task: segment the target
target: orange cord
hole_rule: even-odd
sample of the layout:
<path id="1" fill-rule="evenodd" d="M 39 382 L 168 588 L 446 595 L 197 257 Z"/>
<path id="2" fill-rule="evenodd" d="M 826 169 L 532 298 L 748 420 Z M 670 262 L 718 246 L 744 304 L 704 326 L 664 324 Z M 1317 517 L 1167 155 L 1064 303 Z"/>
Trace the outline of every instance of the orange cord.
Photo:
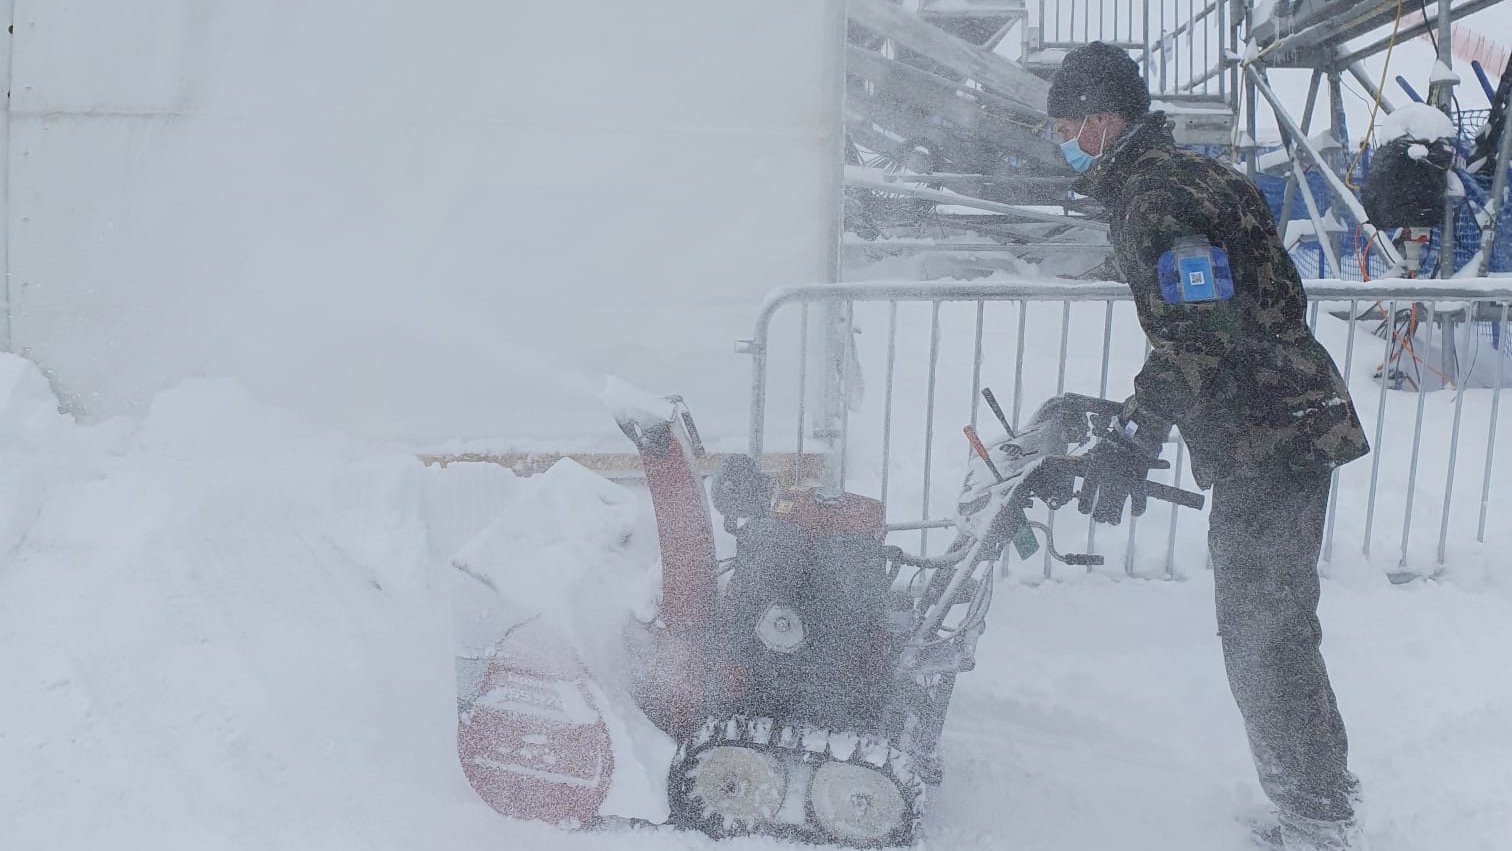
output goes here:
<path id="1" fill-rule="evenodd" d="M 1411 307 L 1405 335 L 1399 333 L 1395 330 L 1394 317 L 1389 317 L 1392 341 L 1399 347 L 1399 351 L 1406 353 L 1418 367 L 1440 378 L 1446 386 L 1455 387 L 1457 382 L 1452 377 L 1426 364 L 1415 351 L 1413 344 L 1418 323 L 1418 306 L 1415 302 Z M 1383 382 L 1386 378 L 1384 362 L 1380 367 Z M 1411 382 L 1414 390 L 1418 389 L 1417 382 Z M 1381 304 L 1377 301 L 1375 308 L 1381 308 Z"/>
<path id="2" fill-rule="evenodd" d="M 1353 229 L 1352 242 L 1356 252 L 1362 283 L 1368 283 L 1370 280 L 1368 269 L 1368 260 L 1366 251 L 1364 250 L 1360 241 L 1360 233 L 1361 227 L 1358 223 Z"/>

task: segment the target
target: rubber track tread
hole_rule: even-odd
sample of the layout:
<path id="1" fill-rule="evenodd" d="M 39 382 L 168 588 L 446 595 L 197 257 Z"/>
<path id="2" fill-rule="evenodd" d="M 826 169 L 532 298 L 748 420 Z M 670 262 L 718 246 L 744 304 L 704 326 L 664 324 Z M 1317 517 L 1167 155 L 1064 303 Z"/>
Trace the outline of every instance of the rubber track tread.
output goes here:
<path id="1" fill-rule="evenodd" d="M 911 845 L 917 837 L 927 803 L 927 786 L 914 765 L 914 758 L 880 736 L 831 731 L 803 724 L 780 724 L 771 718 L 736 715 L 726 718 L 707 718 L 695 735 L 680 744 L 668 774 L 668 788 L 672 822 L 680 827 L 697 830 L 718 839 L 731 835 L 718 817 L 703 818 L 701 804 L 689 798 L 693 784 L 689 775 L 703 752 L 713 747 L 736 746 L 753 748 L 775 756 L 790 771 L 794 763 L 846 762 L 880 771 L 893 780 L 901 792 L 908 811 L 900 828 L 881 842 L 862 847 L 897 847 Z M 852 844 L 823 830 L 814 820 L 811 806 L 806 802 L 807 822 L 803 827 L 783 822 L 773 822 L 753 832 L 793 840 Z"/>

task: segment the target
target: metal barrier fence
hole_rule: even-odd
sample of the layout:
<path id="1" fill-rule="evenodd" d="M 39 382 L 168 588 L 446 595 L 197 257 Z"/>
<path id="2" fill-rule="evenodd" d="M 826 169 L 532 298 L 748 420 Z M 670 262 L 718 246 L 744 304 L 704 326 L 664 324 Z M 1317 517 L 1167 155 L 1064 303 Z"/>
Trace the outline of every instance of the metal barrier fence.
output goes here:
<path id="1" fill-rule="evenodd" d="M 802 460 L 806 440 L 819 443 L 826 459 L 824 471 L 793 470 L 793 479 L 820 477 L 828 486 L 878 497 L 886 505 L 890 534 L 916 535 L 920 552 L 929 552 L 929 530 L 951 527 L 955 492 L 938 484 L 963 466 L 967 450 L 960 426 L 980 424 L 982 386 L 993 386 L 1014 429 L 1041 401 L 1067 391 L 1123 399 L 1148 349 L 1123 284 L 1026 281 L 1008 284 L 849 284 L 786 288 L 770 294 L 743 349 L 753 356 L 749 452 L 758 459 L 772 444 L 792 442 Z M 1363 372 L 1369 360 L 1387 369 L 1398 313 L 1415 305 L 1441 317 L 1462 310 L 1462 321 L 1428 327 L 1470 352 L 1488 318 L 1498 327 L 1495 346 L 1507 339 L 1512 286 L 1480 281 L 1411 286 L 1404 280 L 1365 285 L 1310 282 L 1310 324 L 1340 365 L 1371 439 L 1372 454 L 1337 471 L 1327 521 L 1324 561 L 1333 561 L 1338 540 L 1353 536 L 1367 558 L 1379 543 L 1378 532 L 1400 517 L 1398 573 L 1410 577 L 1430 558 L 1442 566 L 1449 556 L 1484 543 L 1493 490 L 1499 409 L 1506 357 L 1497 357 L 1492 387 L 1462 390 L 1451 375 L 1447 392 L 1401 392 Z M 1202 552 L 1202 523 L 1182 520 L 1174 506 L 1161 529 L 1156 508 L 1126 524 L 1122 569 L 1130 575 L 1178 575 L 1177 541 L 1189 540 L 1181 553 Z M 1472 513 L 1454 511 L 1456 470 L 1465 463 L 1480 466 L 1478 505 Z M 769 376 L 774 328 L 784 322 L 784 339 L 799 340 L 795 375 Z M 1171 484 L 1192 488 L 1179 436 L 1172 453 Z M 770 399 L 793 399 L 797 408 L 784 408 L 785 423 L 769 423 Z M 1436 520 L 1436 546 L 1431 557 L 1416 527 Z M 1087 552 L 1097 552 L 1098 527 L 1087 521 Z M 1429 518 L 1422 504 L 1436 502 L 1438 510 Z M 1460 357 L 1460 376 L 1475 367 Z"/>

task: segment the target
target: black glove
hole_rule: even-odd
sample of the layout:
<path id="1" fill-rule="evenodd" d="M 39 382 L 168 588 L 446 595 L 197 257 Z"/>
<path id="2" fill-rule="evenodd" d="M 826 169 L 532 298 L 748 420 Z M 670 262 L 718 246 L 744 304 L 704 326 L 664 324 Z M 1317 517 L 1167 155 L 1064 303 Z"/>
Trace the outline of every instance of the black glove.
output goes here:
<path id="1" fill-rule="evenodd" d="M 1116 426 L 1107 430 L 1084 456 L 1083 486 L 1078 495 L 1078 510 L 1083 514 L 1091 514 L 1095 522 L 1117 526 L 1121 523 L 1125 501 L 1130 501 L 1133 517 L 1141 516 L 1147 508 L 1145 482 L 1150 470 L 1168 468 L 1169 464 L 1158 459 L 1158 450 L 1153 454 L 1130 439 Z"/>

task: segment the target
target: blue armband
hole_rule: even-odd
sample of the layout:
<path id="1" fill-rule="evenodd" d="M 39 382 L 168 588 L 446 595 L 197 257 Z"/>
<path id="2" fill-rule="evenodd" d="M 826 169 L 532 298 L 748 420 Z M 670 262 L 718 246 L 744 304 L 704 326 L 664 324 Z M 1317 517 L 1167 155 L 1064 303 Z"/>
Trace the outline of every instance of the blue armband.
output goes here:
<path id="1" fill-rule="evenodd" d="M 1177 239 L 1172 249 L 1163 253 L 1157 261 L 1156 275 L 1161 298 L 1165 303 L 1174 305 L 1230 300 L 1234 294 L 1233 280 L 1226 252 L 1200 236 L 1186 236 Z"/>

